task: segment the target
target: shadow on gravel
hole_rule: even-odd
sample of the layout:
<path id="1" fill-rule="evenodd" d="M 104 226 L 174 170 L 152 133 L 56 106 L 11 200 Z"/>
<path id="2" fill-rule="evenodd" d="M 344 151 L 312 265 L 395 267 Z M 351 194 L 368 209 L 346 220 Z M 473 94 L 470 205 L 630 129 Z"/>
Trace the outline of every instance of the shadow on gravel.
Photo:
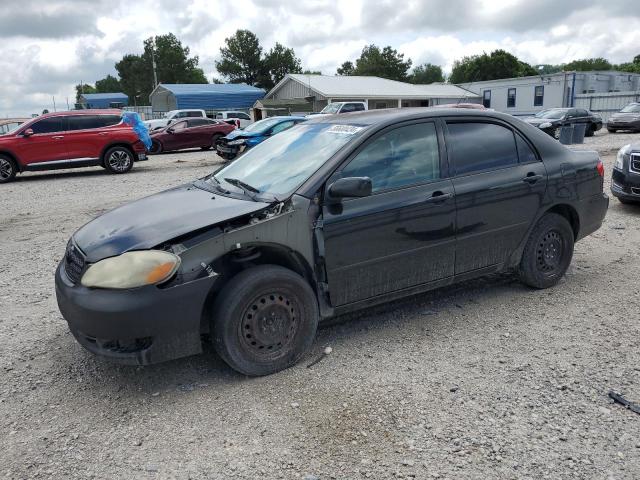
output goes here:
<path id="1" fill-rule="evenodd" d="M 453 308 L 471 308 L 486 295 L 494 297 L 525 295 L 528 289 L 520 284 L 513 274 L 500 274 L 459 284 L 339 317 L 323 323 L 311 351 L 297 367 L 278 374 L 260 379 L 252 379 L 239 374 L 229 368 L 216 354 L 211 346 L 205 342 L 203 354 L 160 364 L 141 367 L 117 365 L 96 357 L 85 351 L 69 337 L 63 340 L 62 350 L 68 352 L 58 358 L 71 377 L 75 377 L 82 390 L 91 391 L 93 395 L 105 395 L 132 400 L 177 393 L 183 393 L 210 387 L 217 395 L 244 382 L 259 385 L 266 381 L 280 384 L 292 376 L 316 375 L 305 367 L 321 353 L 328 341 L 334 349 L 357 351 L 359 342 L 372 333 L 389 330 L 396 334 L 398 328 L 415 329 L 416 324 L 426 324 L 428 317 Z M 460 328 L 459 324 L 447 322 L 436 322 L 430 333 L 435 337 L 451 334 L 447 330 Z"/>

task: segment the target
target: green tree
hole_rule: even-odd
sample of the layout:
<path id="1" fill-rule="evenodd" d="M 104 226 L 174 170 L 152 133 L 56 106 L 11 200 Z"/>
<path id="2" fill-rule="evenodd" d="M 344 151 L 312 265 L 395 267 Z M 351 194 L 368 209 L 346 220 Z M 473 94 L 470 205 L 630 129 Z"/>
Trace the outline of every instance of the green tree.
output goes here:
<path id="1" fill-rule="evenodd" d="M 190 51 L 189 47 L 184 47 L 174 34 L 169 34 L 151 37 L 144 41 L 144 51 L 142 55 L 125 55 L 122 60 L 117 63 L 115 67 L 120 78 L 121 90 L 132 99 L 137 95 L 145 104 L 154 87 L 153 64 L 155 59 L 157 79 L 158 83 L 208 83 L 203 71 L 199 66 L 199 60 L 198 56 L 189 57 Z"/>
<path id="2" fill-rule="evenodd" d="M 82 84 L 78 84 L 75 86 L 76 94 L 76 103 L 80 102 L 80 97 L 82 94 L 86 94 L 97 93 L 95 87 L 89 84 L 80 83 Z"/>
<path id="3" fill-rule="evenodd" d="M 320 71 L 314 71 L 307 69 L 302 72 L 302 73 L 306 75 L 322 75 L 322 72 Z"/>
<path id="4" fill-rule="evenodd" d="M 609 61 L 603 58 L 599 57 L 597 58 L 583 59 L 579 60 L 575 60 L 564 65 L 564 71 L 591 71 L 610 70 L 614 67 Z"/>
<path id="5" fill-rule="evenodd" d="M 262 82 L 262 87 L 268 90 L 272 88 L 288 73 L 301 73 L 302 71 L 300 59 L 296 57 L 293 49 L 285 47 L 281 43 L 276 43 L 272 49 L 264 56 L 264 67 L 268 75 Z"/>
<path id="6" fill-rule="evenodd" d="M 436 82 L 443 82 L 445 81 L 442 69 L 440 66 L 429 63 L 425 63 L 414 68 L 408 79 L 410 83 L 419 84 L 428 84 Z"/>
<path id="7" fill-rule="evenodd" d="M 248 30 L 237 30 L 233 36 L 225 39 L 225 46 L 220 49 L 221 60 L 215 62 L 215 66 L 218 72 L 231 83 L 245 83 L 249 85 L 255 86 L 259 85 L 261 81 L 264 81 L 267 75 L 262 57 L 262 49 L 259 43 L 257 36 Z"/>
<path id="8" fill-rule="evenodd" d="M 337 70 L 337 74 L 343 76 L 355 75 L 354 70 L 355 72 L 355 67 L 353 63 L 350 61 L 345 61 Z"/>
<path id="9" fill-rule="evenodd" d="M 513 55 L 503 50 L 495 50 L 489 54 L 485 53 L 478 55 L 463 57 L 463 59 L 455 61 L 449 81 L 452 83 L 461 83 L 535 75 L 539 73 L 530 65 L 521 61 Z"/>
<path id="10" fill-rule="evenodd" d="M 119 80 L 115 77 L 109 74 L 104 78 L 95 82 L 95 89 L 97 93 L 113 93 L 120 92 L 122 88 Z"/>
<path id="11" fill-rule="evenodd" d="M 367 76 L 376 76 L 389 79 L 401 81 L 407 80 L 408 75 L 407 73 L 413 62 L 409 59 L 404 61 L 404 54 L 399 53 L 394 49 L 389 46 L 385 47 L 381 50 L 378 46 L 372 44 L 364 47 L 360 56 L 355 63 L 355 67 L 351 73 L 342 73 L 347 74 Z M 345 62 L 344 66 L 351 62 Z"/>

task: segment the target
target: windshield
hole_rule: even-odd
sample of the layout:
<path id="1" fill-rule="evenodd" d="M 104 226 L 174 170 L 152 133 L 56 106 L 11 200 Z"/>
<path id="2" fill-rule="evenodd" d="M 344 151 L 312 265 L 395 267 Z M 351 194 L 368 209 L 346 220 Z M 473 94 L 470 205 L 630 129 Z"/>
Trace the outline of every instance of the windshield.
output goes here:
<path id="1" fill-rule="evenodd" d="M 26 122 L 14 122 L 0 126 L 0 135 L 3 135 L 14 132 Z"/>
<path id="2" fill-rule="evenodd" d="M 631 104 L 626 106 L 619 112 L 624 113 L 640 113 L 640 104 Z"/>
<path id="3" fill-rule="evenodd" d="M 337 113 L 341 105 L 342 104 L 336 103 L 329 103 L 320 113 L 326 114 L 330 114 Z"/>
<path id="4" fill-rule="evenodd" d="M 558 119 L 563 118 L 566 112 L 565 110 L 559 109 L 551 109 L 549 110 L 544 110 L 536 114 L 535 117 L 539 118 L 552 119 Z"/>
<path id="5" fill-rule="evenodd" d="M 274 118 L 269 118 L 258 121 L 248 126 L 243 130 L 246 132 L 260 132 L 264 131 L 281 122 L 283 118 L 273 117 Z"/>
<path id="6" fill-rule="evenodd" d="M 348 125 L 314 124 L 301 124 L 272 137 L 248 151 L 231 164 L 217 172 L 214 177 L 219 183 L 229 179 L 238 180 L 258 191 L 257 196 L 267 196 L 279 198 L 285 198 L 305 181 L 340 148 L 353 139 L 364 128 Z"/>

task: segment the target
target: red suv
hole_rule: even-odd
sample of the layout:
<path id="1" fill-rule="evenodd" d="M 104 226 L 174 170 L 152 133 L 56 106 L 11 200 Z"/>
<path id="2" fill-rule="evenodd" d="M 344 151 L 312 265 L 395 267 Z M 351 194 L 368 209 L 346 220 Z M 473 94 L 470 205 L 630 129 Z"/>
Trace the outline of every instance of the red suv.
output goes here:
<path id="1" fill-rule="evenodd" d="M 120 110 L 84 110 L 45 114 L 28 121 L 8 133 L 0 136 L 0 183 L 10 182 L 18 172 L 94 166 L 101 166 L 111 173 L 119 174 L 129 172 L 135 161 L 146 160 L 145 147 L 131 127 L 122 122 Z"/>

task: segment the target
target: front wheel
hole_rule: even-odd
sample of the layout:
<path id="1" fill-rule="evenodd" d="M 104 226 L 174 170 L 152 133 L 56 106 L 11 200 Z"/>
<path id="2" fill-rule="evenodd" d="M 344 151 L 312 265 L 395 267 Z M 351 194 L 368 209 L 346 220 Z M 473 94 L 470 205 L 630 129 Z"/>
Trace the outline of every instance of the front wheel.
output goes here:
<path id="1" fill-rule="evenodd" d="M 15 161 L 11 158 L 5 155 L 0 155 L 0 183 L 6 183 L 11 181 L 15 178 L 17 171 L 17 167 Z"/>
<path id="2" fill-rule="evenodd" d="M 158 141 L 153 139 L 152 144 L 152 145 L 149 151 L 150 154 L 158 154 L 162 153 L 163 149 L 163 145 Z"/>
<path id="3" fill-rule="evenodd" d="M 107 150 L 104 156 L 104 166 L 108 172 L 115 174 L 121 174 L 126 173 L 132 169 L 133 165 L 133 155 L 127 148 L 120 146 L 116 146 Z"/>
<path id="4" fill-rule="evenodd" d="M 525 246 L 519 268 L 519 275 L 522 282 L 532 287 L 541 289 L 550 287 L 556 284 L 565 273 L 571 261 L 574 248 L 574 235 L 571 225 L 563 216 L 553 213 L 546 213 L 538 222 L 532 231 Z"/>
<path id="5" fill-rule="evenodd" d="M 252 376 L 268 375 L 285 369 L 297 363 L 311 346 L 315 336 L 319 316 L 316 298 L 309 284 L 297 273 L 277 265 L 263 265 L 241 271 L 219 293 L 213 308 L 212 325 L 212 337 L 216 351 L 231 368 L 245 375 Z"/>

